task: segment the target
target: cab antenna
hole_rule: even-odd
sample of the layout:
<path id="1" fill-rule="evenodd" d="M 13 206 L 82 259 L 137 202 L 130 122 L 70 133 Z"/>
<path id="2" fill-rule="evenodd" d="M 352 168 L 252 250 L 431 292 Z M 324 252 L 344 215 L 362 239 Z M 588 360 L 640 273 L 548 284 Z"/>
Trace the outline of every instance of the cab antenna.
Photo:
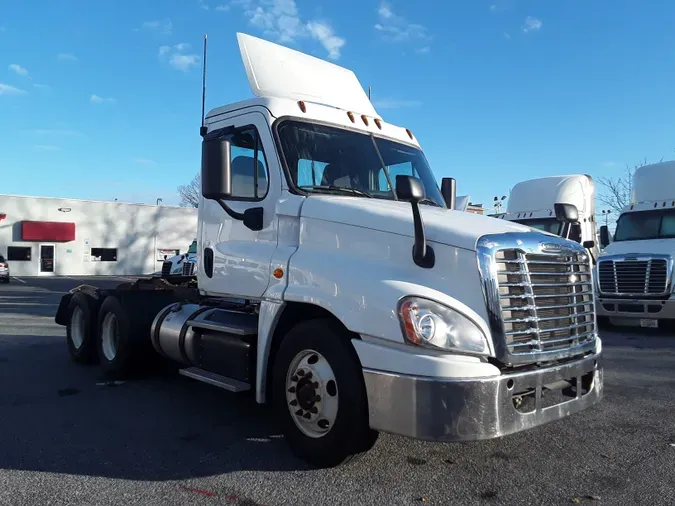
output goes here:
<path id="1" fill-rule="evenodd" d="M 203 52 L 203 69 L 202 92 L 201 119 L 200 136 L 204 137 L 207 132 L 207 128 L 205 124 L 205 104 L 206 82 L 206 78 L 207 38 L 207 34 L 204 35 Z"/>

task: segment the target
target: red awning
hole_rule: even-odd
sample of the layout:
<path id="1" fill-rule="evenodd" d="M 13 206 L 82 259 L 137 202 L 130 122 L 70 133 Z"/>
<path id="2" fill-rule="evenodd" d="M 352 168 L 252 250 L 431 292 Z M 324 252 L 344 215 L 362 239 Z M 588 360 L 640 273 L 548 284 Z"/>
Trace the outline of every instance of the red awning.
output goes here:
<path id="1" fill-rule="evenodd" d="M 21 223 L 21 239 L 24 241 L 44 241 L 65 242 L 75 240 L 75 223 L 69 222 L 24 221 L 23 221 Z"/>

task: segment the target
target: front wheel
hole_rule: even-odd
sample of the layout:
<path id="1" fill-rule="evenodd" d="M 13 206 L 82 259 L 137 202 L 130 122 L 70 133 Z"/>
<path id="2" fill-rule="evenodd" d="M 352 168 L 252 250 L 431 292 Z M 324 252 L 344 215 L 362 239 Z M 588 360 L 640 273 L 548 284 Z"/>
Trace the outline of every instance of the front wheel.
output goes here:
<path id="1" fill-rule="evenodd" d="M 275 406 L 283 424 L 285 436 L 294 454 L 316 467 L 331 467 L 343 464 L 370 449 L 377 439 L 377 432 L 370 429 L 368 421 L 368 405 L 362 371 L 356 354 L 344 329 L 331 319 L 319 319 L 300 323 L 288 332 L 282 341 L 274 364 L 273 379 L 273 395 Z"/>

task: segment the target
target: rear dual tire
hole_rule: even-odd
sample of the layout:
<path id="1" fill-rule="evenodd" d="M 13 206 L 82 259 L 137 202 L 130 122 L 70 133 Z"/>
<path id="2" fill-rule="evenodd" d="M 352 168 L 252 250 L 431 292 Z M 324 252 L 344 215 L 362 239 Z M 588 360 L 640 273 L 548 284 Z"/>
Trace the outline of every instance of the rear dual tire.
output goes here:
<path id="1" fill-rule="evenodd" d="M 79 292 L 73 295 L 69 303 L 68 308 L 70 316 L 70 321 L 66 328 L 66 339 L 69 353 L 73 361 L 82 364 L 92 364 L 98 362 L 98 357 L 96 347 L 96 330 L 97 326 L 96 315 L 98 308 L 98 300 L 83 293 Z"/>

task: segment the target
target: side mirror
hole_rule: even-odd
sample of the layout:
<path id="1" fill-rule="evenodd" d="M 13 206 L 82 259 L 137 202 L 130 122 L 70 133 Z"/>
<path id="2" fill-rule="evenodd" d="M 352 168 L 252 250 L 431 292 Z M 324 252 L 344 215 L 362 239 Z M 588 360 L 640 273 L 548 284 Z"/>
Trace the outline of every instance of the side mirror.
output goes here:
<path id="1" fill-rule="evenodd" d="M 419 202 L 425 198 L 425 190 L 423 184 L 418 178 L 412 176 L 396 175 L 396 193 L 399 200 L 409 202 L 412 208 L 414 229 L 414 241 L 412 253 L 413 260 L 415 264 L 423 268 L 432 268 L 435 264 L 435 256 L 433 248 L 427 245 L 426 240 L 424 226 L 420 210 Z"/>
<path id="2" fill-rule="evenodd" d="M 426 195 L 424 187 L 422 183 L 418 178 L 412 176 L 398 175 L 396 177 L 396 194 L 400 200 L 416 204 L 420 201 L 424 199 Z"/>
<path id="3" fill-rule="evenodd" d="M 456 209 L 456 179 L 447 177 L 449 178 L 442 178 L 441 191 L 443 197 L 445 201 L 446 205 L 448 209 Z"/>
<path id="4" fill-rule="evenodd" d="M 602 225 L 600 228 L 600 243 L 603 248 L 610 244 L 610 239 L 609 230 L 607 225 Z"/>
<path id="5" fill-rule="evenodd" d="M 231 169 L 230 165 L 231 155 L 231 146 L 229 140 L 218 138 L 205 138 L 202 142 L 202 159 L 201 174 L 202 196 L 207 199 L 215 200 L 226 198 L 231 195 Z"/>
<path id="6" fill-rule="evenodd" d="M 593 249 L 595 246 L 595 241 L 591 240 L 588 240 L 583 242 L 583 247 L 586 249 Z"/>
<path id="7" fill-rule="evenodd" d="M 578 222 L 578 211 L 575 205 L 571 204 L 563 203 L 555 203 L 554 206 L 555 215 L 557 220 L 564 223 L 574 223 Z"/>

